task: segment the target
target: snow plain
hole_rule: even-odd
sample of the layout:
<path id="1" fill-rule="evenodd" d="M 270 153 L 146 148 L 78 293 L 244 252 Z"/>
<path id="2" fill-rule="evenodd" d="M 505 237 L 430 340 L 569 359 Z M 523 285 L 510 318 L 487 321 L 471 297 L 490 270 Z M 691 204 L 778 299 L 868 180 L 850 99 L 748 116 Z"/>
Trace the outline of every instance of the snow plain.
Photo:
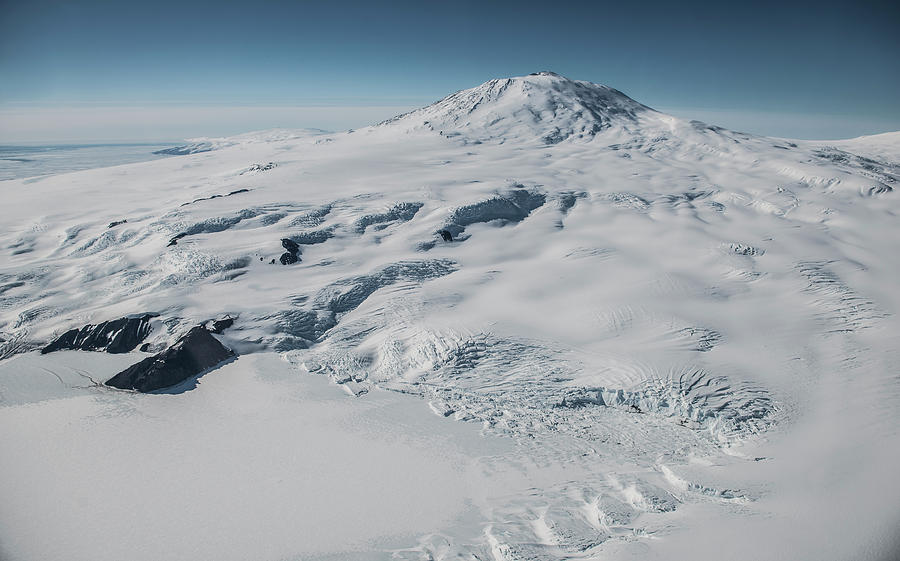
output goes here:
<path id="1" fill-rule="evenodd" d="M 900 176 L 900 133 L 826 143 L 757 137 L 660 114 L 609 88 L 544 73 L 488 83 L 373 127 L 337 134 L 285 131 L 218 142 L 206 152 L 137 164 L 1 183 L 8 203 L 0 209 L 0 451 L 0 552 L 11 560 L 56 559 L 888 559 L 898 551 L 900 418 L 897 180 Z M 140 312 L 158 312 L 149 341 L 152 350 L 170 344 L 194 325 L 229 313 L 237 322 L 219 337 L 239 358 L 172 390 L 145 395 L 103 387 L 102 382 L 147 354 L 112 355 L 73 351 L 40 355 L 33 351 L 68 329 Z M 277 265 L 284 237 L 301 245 L 301 263 Z"/>
<path id="2" fill-rule="evenodd" d="M 169 147 L 162 144 L 97 144 L 91 145 L 42 145 L 18 146 L 0 145 L 0 181 L 13 179 L 37 177 L 43 175 L 52 175 L 102 167 L 154 160 L 164 157 L 153 152 Z"/>

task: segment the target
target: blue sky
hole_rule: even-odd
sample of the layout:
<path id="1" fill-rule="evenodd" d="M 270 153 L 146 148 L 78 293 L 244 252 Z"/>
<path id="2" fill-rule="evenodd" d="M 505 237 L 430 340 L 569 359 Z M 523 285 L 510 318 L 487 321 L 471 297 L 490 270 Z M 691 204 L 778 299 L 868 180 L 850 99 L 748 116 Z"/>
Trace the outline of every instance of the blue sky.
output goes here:
<path id="1" fill-rule="evenodd" d="M 804 138 L 833 138 L 900 130 L 900 9 L 895 2 L 654 2 L 467 2 L 366 2 L 362 1 L 286 2 L 96 1 L 65 2 L 0 0 L 0 141 L 179 139 L 188 136 L 228 134 L 278 126 L 339 129 L 360 126 L 493 78 L 550 69 L 570 77 L 608 84 L 657 109 L 751 132 Z"/>

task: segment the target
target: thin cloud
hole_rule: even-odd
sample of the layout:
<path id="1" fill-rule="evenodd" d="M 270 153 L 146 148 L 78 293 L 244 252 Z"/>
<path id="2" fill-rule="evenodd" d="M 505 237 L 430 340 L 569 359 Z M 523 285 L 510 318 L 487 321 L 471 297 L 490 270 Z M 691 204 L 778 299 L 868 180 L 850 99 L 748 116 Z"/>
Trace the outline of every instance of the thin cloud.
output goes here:
<path id="1" fill-rule="evenodd" d="M 62 107 L 35 107 L 21 106 L 0 108 L 0 143 L 43 142 L 103 142 L 126 141 L 177 140 L 191 137 L 232 135 L 254 130 L 274 128 L 317 128 L 334 131 L 360 127 L 375 123 L 411 109 L 404 106 L 270 106 L 106 106 L 75 105 Z"/>

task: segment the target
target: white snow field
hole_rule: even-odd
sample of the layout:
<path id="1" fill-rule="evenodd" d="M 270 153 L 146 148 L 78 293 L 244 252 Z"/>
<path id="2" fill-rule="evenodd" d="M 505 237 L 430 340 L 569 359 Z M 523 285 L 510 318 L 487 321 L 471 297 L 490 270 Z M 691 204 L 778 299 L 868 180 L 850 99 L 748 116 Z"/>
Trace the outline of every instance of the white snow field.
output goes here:
<path id="1" fill-rule="evenodd" d="M 378 125 L 338 134 L 287 131 L 208 143 L 209 152 L 0 184 L 0 559 L 15 561 L 403 559 L 492 561 L 573 559 L 886 560 L 898 552 L 900 520 L 900 221 L 900 133 L 834 142 L 809 142 L 753 136 L 661 114 L 607 87 L 542 73 L 490 82 Z M 103 385 L 112 375 L 170 346 L 193 327 L 228 315 L 236 321 L 215 337 L 238 355 L 172 388 L 144 394 Z M 72 350 L 40 354 L 39 349 L 72 328 L 153 312 L 143 349 L 120 354 Z M 282 266 L 283 238 L 298 244 L 300 261 Z"/>

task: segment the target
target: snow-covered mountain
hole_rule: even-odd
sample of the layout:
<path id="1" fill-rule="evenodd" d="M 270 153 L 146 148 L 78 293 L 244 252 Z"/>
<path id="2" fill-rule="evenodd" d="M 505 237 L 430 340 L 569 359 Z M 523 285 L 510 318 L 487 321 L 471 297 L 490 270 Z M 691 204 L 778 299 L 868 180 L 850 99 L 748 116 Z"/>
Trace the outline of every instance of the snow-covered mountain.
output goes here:
<path id="1" fill-rule="evenodd" d="M 477 142 L 484 140 L 557 143 L 567 139 L 592 139 L 597 133 L 612 127 L 636 128 L 642 124 L 655 119 L 659 114 L 612 88 L 587 82 L 570 80 L 552 72 L 542 72 L 523 77 L 491 80 L 477 87 L 455 93 L 431 105 L 383 122 L 379 126 L 393 128 L 436 131 L 449 136 L 460 135 Z"/>
<path id="2" fill-rule="evenodd" d="M 779 557 L 843 559 L 889 552 L 900 509 L 892 468 L 900 457 L 896 365 L 899 347 L 896 241 L 900 150 L 897 133 L 830 143 L 776 139 L 745 134 L 658 113 L 612 88 L 543 73 L 488 82 L 372 127 L 337 134 L 265 133 L 186 146 L 183 157 L 1 184 L 8 202 L 0 210 L 0 427 L 0 468 L 0 545 L 9 559 L 312 558 L 407 559 L 753 559 Z"/>

